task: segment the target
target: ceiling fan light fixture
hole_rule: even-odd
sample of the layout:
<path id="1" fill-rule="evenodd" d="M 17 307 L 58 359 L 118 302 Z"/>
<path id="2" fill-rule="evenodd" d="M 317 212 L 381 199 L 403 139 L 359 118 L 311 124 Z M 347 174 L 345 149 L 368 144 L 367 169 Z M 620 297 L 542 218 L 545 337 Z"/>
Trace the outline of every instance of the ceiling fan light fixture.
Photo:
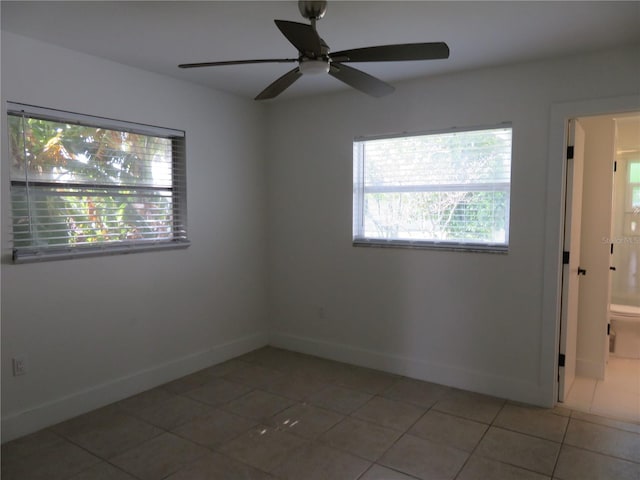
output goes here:
<path id="1" fill-rule="evenodd" d="M 299 69 L 302 74 L 307 75 L 312 75 L 324 73 L 328 73 L 330 68 L 329 61 L 320 59 L 322 60 L 302 60 L 299 65 Z"/>

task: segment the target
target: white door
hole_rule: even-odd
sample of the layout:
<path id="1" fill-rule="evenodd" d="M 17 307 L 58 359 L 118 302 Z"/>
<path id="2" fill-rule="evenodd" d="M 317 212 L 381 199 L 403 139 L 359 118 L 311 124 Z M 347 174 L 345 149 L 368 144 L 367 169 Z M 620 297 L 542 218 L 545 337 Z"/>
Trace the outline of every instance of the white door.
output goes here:
<path id="1" fill-rule="evenodd" d="M 573 150 L 572 155 L 567 155 L 567 176 L 565 214 L 564 252 L 569 252 L 569 261 L 563 265 L 562 310 L 560 332 L 560 356 L 565 362 L 560 361 L 559 374 L 558 400 L 562 402 L 566 399 L 575 378 L 578 316 L 579 282 L 580 276 L 586 273 L 580 267 L 580 247 L 582 204 L 582 186 L 584 163 L 584 131 L 577 120 L 570 120 L 569 129 L 568 151 Z"/>

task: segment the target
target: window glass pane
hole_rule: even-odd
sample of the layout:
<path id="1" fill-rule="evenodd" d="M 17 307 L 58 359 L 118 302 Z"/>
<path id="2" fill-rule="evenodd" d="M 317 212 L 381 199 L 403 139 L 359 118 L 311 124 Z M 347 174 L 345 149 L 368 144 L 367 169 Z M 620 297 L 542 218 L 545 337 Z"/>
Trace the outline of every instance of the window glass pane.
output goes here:
<path id="1" fill-rule="evenodd" d="M 183 133 L 173 130 L 165 136 L 167 130 L 146 126 L 141 131 L 136 124 L 39 109 L 43 116 L 31 116 L 18 108 L 8 113 L 9 148 L 11 167 L 11 202 L 14 260 L 21 261 L 68 255 L 103 253 L 189 245 L 186 233 L 186 192 Z M 111 128 L 95 126 L 102 124 Z"/>
<path id="2" fill-rule="evenodd" d="M 394 241 L 492 245 L 508 245 L 508 233 L 512 128 L 496 128 L 479 130 L 368 140 L 354 142 L 354 239 Z"/>
<path id="3" fill-rule="evenodd" d="M 640 208 L 640 186 L 638 186 L 632 188 L 632 208 Z"/>
<path id="4" fill-rule="evenodd" d="M 11 169 L 12 180 L 24 180 L 73 184 L 87 183 L 113 185 L 151 185 L 165 187 L 170 187 L 172 182 L 171 173 L 171 139 L 54 121 L 9 115 L 9 129 L 11 133 L 10 145 L 12 162 Z"/>
<path id="5" fill-rule="evenodd" d="M 629 179 L 630 183 L 640 183 L 640 162 L 633 162 L 629 163 Z"/>

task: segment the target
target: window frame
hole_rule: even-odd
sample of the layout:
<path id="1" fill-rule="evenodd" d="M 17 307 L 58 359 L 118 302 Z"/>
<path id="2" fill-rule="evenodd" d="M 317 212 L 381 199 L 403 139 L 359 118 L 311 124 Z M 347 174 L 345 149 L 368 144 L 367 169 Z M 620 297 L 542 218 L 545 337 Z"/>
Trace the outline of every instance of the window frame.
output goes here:
<path id="1" fill-rule="evenodd" d="M 11 228 L 11 245 L 13 262 L 18 264 L 50 260 L 58 260 L 81 257 L 99 256 L 181 248 L 186 248 L 191 245 L 187 233 L 186 147 L 186 136 L 185 131 L 61 110 L 8 101 L 4 112 L 6 120 L 11 116 L 15 116 L 116 131 L 168 139 L 171 143 L 171 187 L 164 187 L 144 184 L 124 186 L 112 185 L 100 185 L 88 182 L 76 182 L 72 183 L 20 180 L 14 179 L 12 174 L 8 174 L 10 195 L 9 207 Z M 171 238 L 163 239 L 118 240 L 87 245 L 35 245 L 16 247 L 13 238 L 15 231 L 12 191 L 21 187 L 28 191 L 30 186 L 42 191 L 46 188 L 78 189 L 77 193 L 68 195 L 81 197 L 83 193 L 102 188 L 115 192 L 119 189 L 131 189 L 143 191 L 167 191 L 171 199 Z M 8 149 L 4 151 L 10 159 L 12 152 Z M 7 120 L 7 134 L 10 135 L 10 126 Z M 30 219 L 36 217 L 29 212 Z"/>
<path id="2" fill-rule="evenodd" d="M 353 141 L 353 210 L 352 245 L 356 247 L 383 247 L 473 252 L 506 254 L 509 250 L 509 241 L 511 197 L 511 173 L 513 161 L 513 122 L 502 122 L 494 125 L 473 126 L 461 128 L 455 127 L 446 129 L 416 132 L 406 132 L 384 135 L 370 135 L 355 137 Z M 364 188 L 364 156 L 362 150 L 363 144 L 368 141 L 388 139 L 470 132 L 480 132 L 484 130 L 497 130 L 508 128 L 511 132 L 511 148 L 509 166 L 509 182 L 492 182 L 461 184 L 428 184 L 416 186 L 385 186 Z M 490 242 L 455 241 L 424 239 L 392 239 L 364 236 L 364 210 L 365 206 L 364 195 L 373 191 L 402 193 L 413 192 L 464 191 L 504 191 L 507 195 L 505 218 L 506 223 L 504 243 Z"/>

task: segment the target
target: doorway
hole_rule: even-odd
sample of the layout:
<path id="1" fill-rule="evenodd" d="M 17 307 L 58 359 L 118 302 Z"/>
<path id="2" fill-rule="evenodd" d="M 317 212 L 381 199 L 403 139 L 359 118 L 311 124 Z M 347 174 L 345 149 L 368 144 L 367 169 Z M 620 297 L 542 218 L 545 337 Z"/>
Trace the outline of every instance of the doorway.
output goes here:
<path id="1" fill-rule="evenodd" d="M 623 229 L 633 212 L 621 207 L 616 199 L 634 198 L 629 191 L 629 159 L 640 158 L 640 112 L 627 112 L 574 118 L 568 125 L 578 124 L 584 132 L 584 175 L 579 186 L 584 193 L 577 208 L 575 196 L 576 186 L 572 184 L 573 165 L 569 158 L 567 169 L 567 200 L 565 218 L 567 226 L 578 223 L 579 249 L 573 237 L 571 257 L 576 251 L 580 258 L 573 260 L 573 271 L 567 264 L 563 270 L 562 311 L 560 353 L 567 351 L 567 362 L 560 362 L 558 400 L 569 408 L 639 422 L 640 418 L 640 360 L 610 352 L 614 345 L 610 323 L 609 306 L 617 297 L 621 277 L 630 278 L 633 285 L 624 289 L 631 302 L 640 304 L 640 286 L 636 287 L 637 259 L 633 254 L 640 255 L 640 237 L 634 242 L 635 236 Z M 580 297 L 572 312 L 568 299 Z M 576 316 L 573 325 L 563 317 L 571 313 Z M 627 250 L 633 250 L 631 257 L 624 255 Z M 575 238 L 576 232 L 565 232 L 565 238 L 573 233 Z M 622 268 L 615 267 L 621 261 Z"/>

